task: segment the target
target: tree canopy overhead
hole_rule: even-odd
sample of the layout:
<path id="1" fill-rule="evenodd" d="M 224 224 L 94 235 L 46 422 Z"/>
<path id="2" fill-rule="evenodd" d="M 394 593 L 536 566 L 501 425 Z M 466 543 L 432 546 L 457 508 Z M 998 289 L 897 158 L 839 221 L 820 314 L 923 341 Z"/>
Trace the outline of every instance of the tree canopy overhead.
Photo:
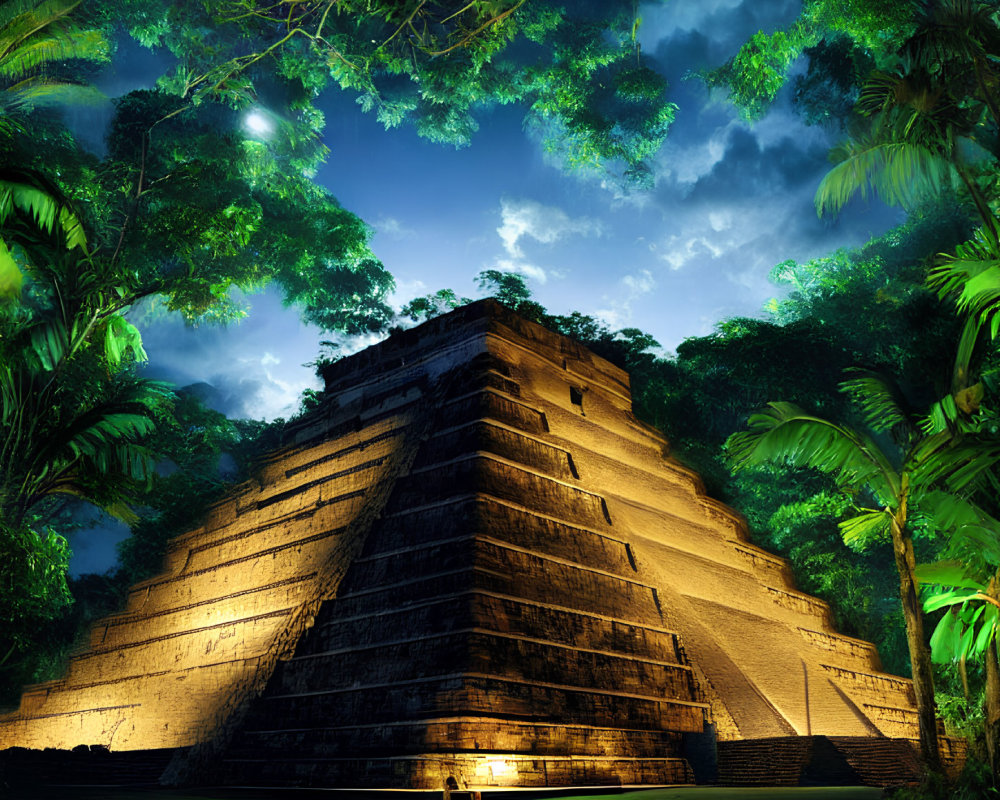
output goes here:
<path id="1" fill-rule="evenodd" d="M 425 138 L 458 146 L 469 144 L 478 126 L 476 115 L 492 106 L 516 103 L 526 108 L 525 124 L 538 131 L 544 143 L 565 165 L 616 171 L 628 182 L 648 178 L 649 160 L 665 138 L 677 108 L 665 98 L 666 81 L 644 60 L 636 36 L 641 21 L 632 0 L 562 4 L 549 0 L 476 0 L 466 3 L 419 0 L 293 0 L 277 3 L 254 0 L 216 0 L 198 4 L 102 0 L 95 9 L 106 25 L 121 24 L 143 45 L 167 47 L 179 62 L 160 82 L 161 89 L 195 103 L 216 99 L 236 109 L 283 100 L 291 113 L 318 127 L 320 121 L 312 101 L 329 85 L 354 93 L 362 109 L 374 113 L 388 128 L 411 121 Z"/>

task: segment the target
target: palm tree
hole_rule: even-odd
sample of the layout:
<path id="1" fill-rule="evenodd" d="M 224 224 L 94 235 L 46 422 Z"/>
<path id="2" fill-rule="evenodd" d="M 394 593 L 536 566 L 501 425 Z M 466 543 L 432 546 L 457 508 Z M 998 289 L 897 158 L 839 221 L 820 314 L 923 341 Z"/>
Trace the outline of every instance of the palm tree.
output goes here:
<path id="1" fill-rule="evenodd" d="M 930 639 L 932 659 L 939 663 L 957 662 L 965 684 L 965 665 L 967 660 L 981 658 L 985 666 L 985 736 L 990 767 L 994 777 L 1000 776 L 1000 664 L 997 653 L 997 635 L 1000 622 L 1000 522 L 970 503 L 955 515 L 963 521 L 951 537 L 947 559 L 931 564 L 917 565 L 916 576 L 920 582 L 935 589 L 924 601 L 925 613 L 948 607 L 949 612 L 943 615 Z"/>
<path id="2" fill-rule="evenodd" d="M 37 106 L 55 103 L 90 102 L 103 96 L 93 87 L 46 74 L 48 66 L 67 60 L 108 61 L 109 45 L 100 31 L 81 28 L 70 15 L 80 4 L 80 0 L 7 0 L 0 4 L 0 134 L 24 131 L 23 118 Z M 40 175 L 8 166 L 0 172 L 0 227 L 16 211 L 29 213 L 43 230 L 50 230 L 57 224 L 65 231 L 68 247 L 84 246 L 85 240 L 79 220 L 66 203 L 56 201 L 59 194 Z M 0 240 L 0 301 L 18 293 L 24 280 L 5 241 Z"/>
<path id="3" fill-rule="evenodd" d="M 971 481 L 1000 461 L 1000 447 L 971 450 L 970 445 L 946 430 L 923 434 L 903 410 L 892 387 L 881 376 L 861 372 L 841 385 L 859 408 L 868 426 L 875 434 L 895 434 L 903 443 L 895 450 L 882 449 L 871 436 L 845 425 L 811 415 L 791 403 L 771 402 L 766 410 L 750 417 L 747 431 L 733 434 L 727 442 L 728 456 L 734 470 L 773 462 L 813 468 L 832 476 L 840 488 L 856 498 L 866 496 L 873 500 L 872 507 L 856 506 L 857 514 L 840 525 L 846 543 L 857 544 L 886 536 L 891 539 L 907 636 L 917 707 L 921 755 L 929 768 L 940 769 L 931 658 L 925 641 L 912 537 L 915 515 L 928 519 L 943 532 L 955 528 L 954 499 L 945 484 L 945 479 Z"/>
<path id="4" fill-rule="evenodd" d="M 5 0 L 0 6 L 0 132 L 22 128 L 19 118 L 37 106 L 54 103 L 89 102 L 102 96 L 94 88 L 47 74 L 46 68 L 62 61 L 78 59 L 94 61 L 107 61 L 110 56 L 107 42 L 101 32 L 83 28 L 73 20 L 71 14 L 80 4 L 80 0 Z"/>
<path id="5" fill-rule="evenodd" d="M 967 151 L 991 151 L 994 145 L 989 129 L 1000 127 L 1000 108 L 995 96 L 996 74 L 993 60 L 1000 55 L 1000 32 L 992 8 L 966 0 L 943 0 L 929 5 L 918 28 L 901 51 L 895 70 L 875 73 L 864 86 L 855 109 L 868 124 L 830 154 L 838 164 L 823 178 L 815 197 L 818 212 L 839 210 L 856 193 L 866 197 L 870 188 L 887 203 L 907 206 L 956 182 L 964 186 L 992 241 L 999 242 L 996 220 L 968 162 Z"/>
<path id="6" fill-rule="evenodd" d="M 54 493 L 79 495 L 112 512 L 127 515 L 123 493 L 129 481 L 145 478 L 151 467 L 150 457 L 138 441 L 153 429 L 155 412 L 170 392 L 156 382 L 135 379 L 123 366 L 125 359 L 145 360 L 139 331 L 119 313 L 131 294 L 129 279 L 86 250 L 85 243 L 69 248 L 68 241 L 84 241 L 75 216 L 54 212 L 40 224 L 37 215 L 17 204 L 1 229 L 14 248 L 5 255 L 32 278 L 32 295 L 23 301 L 13 296 L 0 304 L 0 517 L 19 525 L 32 508 Z M 68 207 L 54 186 L 46 186 L 45 205 L 64 210 Z"/>

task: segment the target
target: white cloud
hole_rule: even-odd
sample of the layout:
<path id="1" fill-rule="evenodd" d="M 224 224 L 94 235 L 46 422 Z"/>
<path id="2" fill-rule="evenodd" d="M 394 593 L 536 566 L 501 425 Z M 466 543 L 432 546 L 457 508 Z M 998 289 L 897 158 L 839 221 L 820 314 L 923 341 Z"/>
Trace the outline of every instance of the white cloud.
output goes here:
<path id="1" fill-rule="evenodd" d="M 423 281 L 419 279 L 412 280 L 397 280 L 395 287 L 390 297 L 391 303 L 398 309 L 415 298 L 424 296 L 429 293 L 428 285 Z"/>
<path id="2" fill-rule="evenodd" d="M 733 224 L 733 216 L 731 210 L 724 210 L 722 211 L 713 211 L 709 213 L 708 218 L 709 223 L 713 231 L 720 232 L 731 228 Z"/>
<path id="3" fill-rule="evenodd" d="M 265 352 L 264 356 L 260 360 L 260 364 L 264 366 L 281 363 L 281 359 L 269 352 Z"/>
<path id="4" fill-rule="evenodd" d="M 618 283 L 618 295 L 610 300 L 610 308 L 596 310 L 595 315 L 604 321 L 612 329 L 625 327 L 631 320 L 633 302 L 643 295 L 648 294 L 657 288 L 657 283 L 651 271 L 645 269 L 636 274 L 631 274 L 623 276 Z"/>
<path id="5" fill-rule="evenodd" d="M 495 268 L 504 271 L 519 273 L 540 283 L 546 283 L 549 277 L 561 278 L 566 275 L 565 270 L 549 270 L 527 260 L 522 244 L 526 237 L 542 244 L 550 245 L 570 236 L 601 236 L 604 232 L 603 224 L 598 220 L 587 217 L 571 217 L 558 207 L 544 205 L 533 200 L 503 198 L 501 202 L 501 224 L 496 230 L 502 242 L 507 257 L 500 257 L 494 263 Z"/>
<path id="6" fill-rule="evenodd" d="M 602 223 L 598 220 L 585 217 L 571 218 L 562 209 L 552 206 L 546 206 L 528 199 L 514 200 L 502 199 L 501 204 L 501 224 L 497 231 L 507 252 L 512 258 L 519 259 L 524 257 L 520 242 L 526 236 L 544 244 L 551 244 L 569 235 L 600 236 L 603 231 Z"/>
<path id="7" fill-rule="evenodd" d="M 656 282 L 652 274 L 649 270 L 642 270 L 639 275 L 626 275 L 621 282 L 630 292 L 630 300 L 643 294 L 647 294 L 656 288 Z"/>
<path id="8" fill-rule="evenodd" d="M 402 239 L 407 238 L 415 234 L 414 229 L 404 226 L 397 218 L 382 216 L 377 219 L 372 225 L 377 233 L 393 239 Z"/>
<path id="9" fill-rule="evenodd" d="M 542 284 L 546 283 L 548 279 L 548 275 L 545 269 L 533 264 L 522 261 L 507 259 L 498 259 L 495 263 L 495 268 L 501 271 L 518 273 L 533 279 Z"/>
<path id="10" fill-rule="evenodd" d="M 726 247 L 710 239 L 705 235 L 691 237 L 682 243 L 679 234 L 670 238 L 664 247 L 664 252 L 659 256 L 674 270 L 679 270 L 690 261 L 698 257 L 707 255 L 714 259 L 724 254 Z"/>
<path id="11" fill-rule="evenodd" d="M 730 120 L 725 124 L 718 125 L 708 137 L 687 145 L 679 145 L 668 139 L 657 158 L 656 167 L 657 181 L 667 180 L 686 186 L 692 185 L 700 178 L 708 174 L 725 156 L 731 130 L 742 125 L 738 120 Z"/>

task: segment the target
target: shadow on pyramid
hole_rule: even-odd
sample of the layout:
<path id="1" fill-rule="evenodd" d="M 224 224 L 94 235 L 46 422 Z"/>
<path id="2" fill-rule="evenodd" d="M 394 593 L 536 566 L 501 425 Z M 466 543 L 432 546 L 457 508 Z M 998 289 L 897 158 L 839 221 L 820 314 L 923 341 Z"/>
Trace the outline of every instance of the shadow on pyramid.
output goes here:
<path id="1" fill-rule="evenodd" d="M 632 416 L 628 375 L 569 339 L 547 331 L 491 301 L 481 300 L 326 367 L 324 404 L 288 431 L 288 445 L 265 461 L 257 478 L 214 507 L 201 526 L 171 541 L 162 573 L 131 588 L 125 610 L 94 625 L 88 649 L 74 655 L 65 678 L 25 689 L 19 711 L 0 718 L 0 748 L 8 773 L 66 780 L 95 772 L 185 782 L 240 785 L 479 791 L 512 787 L 659 786 L 711 781 L 750 784 L 848 782 L 887 785 L 917 778 L 915 699 L 910 681 L 882 673 L 873 645 L 836 633 L 827 604 L 795 590 L 787 562 L 752 545 L 737 514 L 705 496 L 698 477 L 668 457 L 663 436 Z M 945 739 L 945 759 L 960 760 L 959 744 Z"/>

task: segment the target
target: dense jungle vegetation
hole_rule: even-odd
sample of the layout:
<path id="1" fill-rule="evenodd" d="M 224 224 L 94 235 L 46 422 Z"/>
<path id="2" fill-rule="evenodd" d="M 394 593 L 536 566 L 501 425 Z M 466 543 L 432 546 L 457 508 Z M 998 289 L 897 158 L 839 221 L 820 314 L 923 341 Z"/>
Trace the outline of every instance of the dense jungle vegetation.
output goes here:
<path id="1" fill-rule="evenodd" d="M 205 505 L 252 470 L 254 455 L 280 442 L 281 425 L 229 419 L 202 404 L 195 393 L 141 378 L 142 332 L 124 313 L 152 296 L 194 321 L 237 318 L 231 290 L 275 284 L 304 318 L 334 333 L 388 332 L 464 303 L 448 288 L 394 310 L 385 302 L 394 280 L 369 248 L 369 227 L 311 179 L 325 155 L 315 100 L 322 91 L 347 91 L 388 127 L 408 123 L 433 142 L 466 144 L 489 105 L 516 104 L 567 169 L 603 169 L 615 183 L 642 191 L 677 110 L 636 43 L 637 5 L 630 1 L 474 0 L 470 3 L 339 0 L 216 0 L 179 4 L 158 0 L 9 0 L 0 6 L 0 681 L 4 702 L 16 703 L 21 683 L 55 677 L 70 645 L 91 620 L 116 608 L 127 585 L 157 570 L 165 539 L 191 525 Z M 962 791 L 989 792 L 1000 761 L 1000 680 L 995 643 L 1000 599 L 1000 429 L 996 338 L 1000 330 L 1000 18 L 995 4 L 968 0 L 805 0 L 799 17 L 783 30 L 756 34 L 724 65 L 700 77 L 754 120 L 789 81 L 802 119 L 840 131 L 844 141 L 816 195 L 820 212 L 836 213 L 852 196 L 874 194 L 907 210 L 906 224 L 856 249 L 773 267 L 777 296 L 756 318 L 725 319 L 710 336 L 688 339 L 669 357 L 640 329 L 613 330 L 584 313 L 552 314 L 532 299 L 522 277 L 490 269 L 480 275 L 481 290 L 630 370 L 637 415 L 666 432 L 676 457 L 701 473 L 710 493 L 743 512 L 756 542 L 791 559 L 800 588 L 830 601 L 842 631 L 877 643 L 887 671 L 915 676 L 925 758 L 935 766 L 934 705 L 953 734 L 969 736 L 974 754 Z M 175 57 L 154 87 L 117 98 L 104 154 L 94 155 L 63 122 L 58 108 L 94 95 L 89 81 L 124 36 Z M 87 503 L 128 521 L 132 530 L 113 572 L 68 580 L 66 539 Z M 262 95 L 287 111 L 267 141 L 235 135 L 232 120 Z"/>

